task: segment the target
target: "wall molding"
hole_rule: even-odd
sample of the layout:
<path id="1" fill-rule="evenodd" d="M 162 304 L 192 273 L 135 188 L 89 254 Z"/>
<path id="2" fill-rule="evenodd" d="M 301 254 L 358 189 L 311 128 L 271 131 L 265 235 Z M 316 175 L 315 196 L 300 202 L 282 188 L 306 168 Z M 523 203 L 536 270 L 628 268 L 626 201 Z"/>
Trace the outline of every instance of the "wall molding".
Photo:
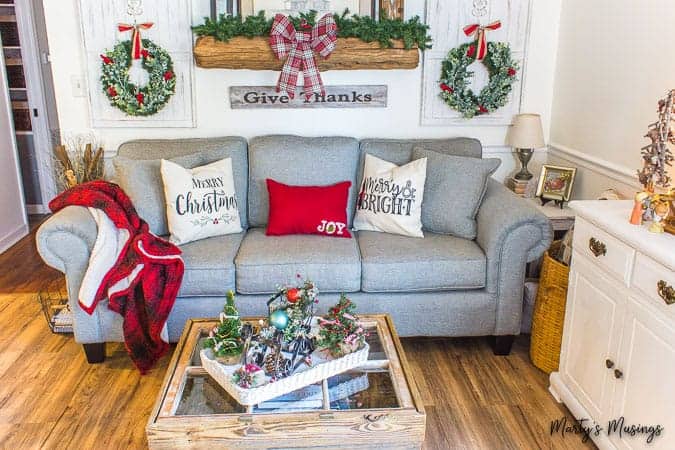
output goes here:
<path id="1" fill-rule="evenodd" d="M 51 212 L 47 206 L 40 204 L 27 204 L 26 207 L 27 214 L 32 215 L 42 215 L 51 213 Z"/>
<path id="2" fill-rule="evenodd" d="M 636 172 L 627 168 L 569 147 L 554 142 L 550 142 L 548 150 L 549 155 L 564 159 L 573 163 L 579 166 L 603 175 L 620 183 L 639 189 L 642 187 L 637 180 Z"/>
<path id="3" fill-rule="evenodd" d="M 17 243 L 21 239 L 26 236 L 29 232 L 29 228 L 28 224 L 20 224 L 18 227 L 8 233 L 7 235 L 0 237 L 0 254 L 3 253 Z"/>

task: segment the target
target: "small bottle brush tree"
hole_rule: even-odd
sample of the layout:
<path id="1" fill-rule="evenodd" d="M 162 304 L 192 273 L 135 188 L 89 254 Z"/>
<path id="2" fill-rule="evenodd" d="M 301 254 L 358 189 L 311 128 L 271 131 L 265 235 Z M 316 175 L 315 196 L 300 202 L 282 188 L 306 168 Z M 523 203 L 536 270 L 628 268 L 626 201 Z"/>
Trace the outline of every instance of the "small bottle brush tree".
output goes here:
<path id="1" fill-rule="evenodd" d="M 204 348 L 211 348 L 216 358 L 224 360 L 232 360 L 231 362 L 238 362 L 233 360 L 241 355 L 243 348 L 243 344 L 241 336 L 241 330 L 242 324 L 237 310 L 234 301 L 235 296 L 233 291 L 229 291 L 226 296 L 226 303 L 220 316 L 220 323 L 210 331 L 209 336 L 204 342 Z"/>
<path id="2" fill-rule="evenodd" d="M 319 347 L 335 358 L 341 357 L 352 352 L 357 350 L 363 346 L 367 335 L 355 313 L 356 305 L 343 294 L 338 303 L 330 309 L 327 315 L 319 321 L 320 331 L 317 339 Z"/>
<path id="3" fill-rule="evenodd" d="M 658 120 L 649 126 L 649 129 L 645 137 L 651 138 L 652 143 L 642 148 L 643 168 L 638 171 L 638 177 L 640 182 L 644 187 L 647 192 L 653 193 L 656 187 L 664 188 L 668 188 L 671 182 L 671 178 L 668 174 L 668 166 L 671 166 L 673 161 L 673 155 L 668 145 L 675 144 L 675 137 L 673 127 L 673 123 L 675 120 L 675 89 L 669 92 L 666 97 L 658 102 Z"/>

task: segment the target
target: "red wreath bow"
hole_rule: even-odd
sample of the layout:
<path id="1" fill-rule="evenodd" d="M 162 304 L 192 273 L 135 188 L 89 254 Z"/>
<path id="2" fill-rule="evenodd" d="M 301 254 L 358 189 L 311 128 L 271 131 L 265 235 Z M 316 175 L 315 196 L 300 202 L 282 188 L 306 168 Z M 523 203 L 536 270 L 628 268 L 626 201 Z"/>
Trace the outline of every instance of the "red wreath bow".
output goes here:
<path id="1" fill-rule="evenodd" d="M 132 36 L 131 41 L 132 45 L 131 50 L 131 55 L 132 59 L 140 59 L 141 57 L 143 48 L 140 30 L 146 30 L 152 27 L 153 23 L 147 22 L 149 23 L 143 23 L 131 25 L 122 23 L 118 24 L 118 31 L 123 32 L 132 31 Z"/>
<path id="2" fill-rule="evenodd" d="M 466 26 L 463 30 L 466 36 L 476 35 L 477 47 L 478 45 L 476 60 L 483 60 L 487 53 L 487 48 L 486 31 L 488 30 L 493 31 L 499 29 L 501 26 L 501 22 L 498 20 L 482 27 L 480 24 L 473 24 Z"/>
<path id="3" fill-rule="evenodd" d="M 337 26 L 331 14 L 326 14 L 312 27 L 304 22 L 300 30 L 296 30 L 289 18 L 281 14 L 277 14 L 274 19 L 269 42 L 273 52 L 279 60 L 288 55 L 287 59 L 281 71 L 277 86 L 277 92 L 285 92 L 290 98 L 294 98 L 298 75 L 301 70 L 304 76 L 304 95 L 309 98 L 313 93 L 326 94 L 315 59 L 314 50 L 326 59 L 336 47 L 337 35 Z"/>

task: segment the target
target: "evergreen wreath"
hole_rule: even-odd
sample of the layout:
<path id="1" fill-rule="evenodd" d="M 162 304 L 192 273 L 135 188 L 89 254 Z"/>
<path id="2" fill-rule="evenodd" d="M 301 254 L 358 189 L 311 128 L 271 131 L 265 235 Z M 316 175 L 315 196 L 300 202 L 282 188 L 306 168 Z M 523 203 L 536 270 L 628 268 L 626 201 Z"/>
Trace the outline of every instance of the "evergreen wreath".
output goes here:
<path id="1" fill-rule="evenodd" d="M 477 51 L 477 42 L 464 44 L 451 50 L 446 59 L 442 63 L 440 86 L 441 91 L 440 96 L 449 107 L 460 112 L 464 118 L 471 118 L 479 115 L 488 114 L 506 105 L 519 68 L 518 62 L 513 59 L 509 45 L 501 42 L 487 42 L 487 55 L 482 61 L 489 74 L 489 83 L 476 95 L 469 87 L 469 82 L 474 73 L 468 70 L 468 66 L 475 60 Z"/>
<path id="2" fill-rule="evenodd" d="M 131 64 L 131 41 L 129 40 L 118 43 L 113 49 L 101 55 L 102 62 L 101 66 L 102 72 L 100 79 L 103 90 L 111 105 L 132 116 L 147 116 L 155 114 L 164 107 L 175 92 L 176 80 L 171 57 L 166 51 L 147 39 L 142 39 L 143 47 L 141 54 L 143 68 L 149 72 L 149 82 L 141 89 L 130 81 L 128 71 Z"/>

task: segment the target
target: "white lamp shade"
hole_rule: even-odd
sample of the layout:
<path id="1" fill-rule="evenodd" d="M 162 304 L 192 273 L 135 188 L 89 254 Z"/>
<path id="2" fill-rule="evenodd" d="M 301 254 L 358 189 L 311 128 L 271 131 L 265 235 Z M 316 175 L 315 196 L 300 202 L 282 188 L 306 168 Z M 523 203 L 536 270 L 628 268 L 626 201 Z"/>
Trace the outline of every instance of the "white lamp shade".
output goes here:
<path id="1" fill-rule="evenodd" d="M 514 121 L 507 134 L 507 144 L 515 148 L 528 149 L 532 149 L 541 148 L 545 146 L 540 114 L 519 114 L 514 117 Z"/>

